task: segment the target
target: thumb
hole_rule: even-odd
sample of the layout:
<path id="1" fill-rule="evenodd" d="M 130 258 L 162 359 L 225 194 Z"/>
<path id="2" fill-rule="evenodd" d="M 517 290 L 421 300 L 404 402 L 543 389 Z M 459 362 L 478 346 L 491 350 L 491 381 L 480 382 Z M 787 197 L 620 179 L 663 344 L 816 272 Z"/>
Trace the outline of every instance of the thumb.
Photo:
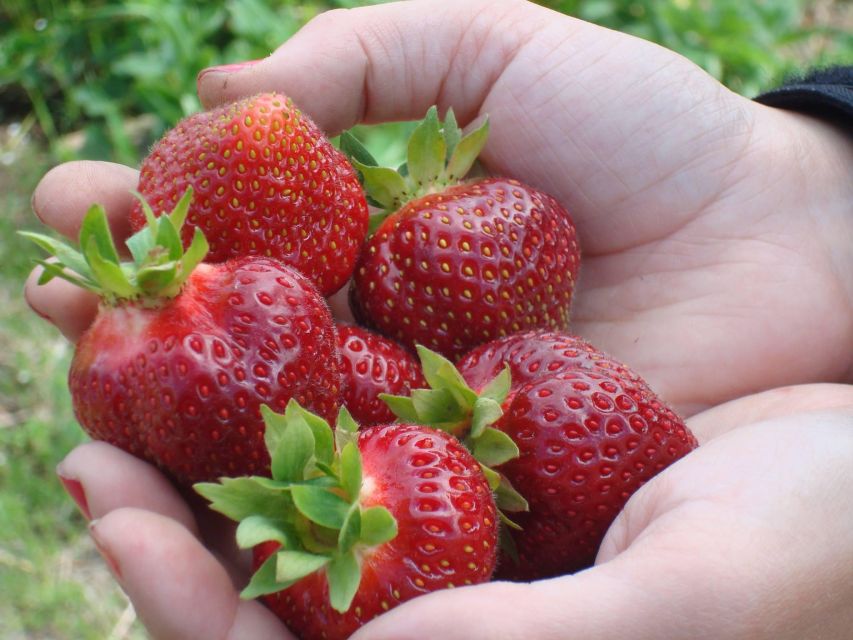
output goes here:
<path id="1" fill-rule="evenodd" d="M 586 640 L 648 639 L 675 638 L 663 624 L 645 615 L 626 615 L 632 611 L 647 612 L 649 603 L 643 601 L 653 598 L 642 585 L 614 570 L 610 563 L 577 574 L 529 584 L 498 582 L 437 592 L 411 600 L 374 620 L 353 636 L 351 640 L 426 640 L 436 638 L 444 640 L 469 640 L 481 638 L 500 638 L 504 640 L 564 640 L 568 638 L 582 638 Z"/>
<path id="2" fill-rule="evenodd" d="M 203 104 L 208 108 L 263 91 L 280 91 L 287 94 L 330 135 L 359 123 L 420 118 L 433 103 L 442 110 L 451 105 L 462 124 L 475 118 L 493 83 L 529 35 L 549 21 L 570 19 L 533 4 L 501 0 L 477 0 L 461 3 L 454 0 L 413 0 L 347 10 L 335 10 L 321 13 L 269 57 L 259 61 L 202 70 L 198 80 L 198 93 Z"/>

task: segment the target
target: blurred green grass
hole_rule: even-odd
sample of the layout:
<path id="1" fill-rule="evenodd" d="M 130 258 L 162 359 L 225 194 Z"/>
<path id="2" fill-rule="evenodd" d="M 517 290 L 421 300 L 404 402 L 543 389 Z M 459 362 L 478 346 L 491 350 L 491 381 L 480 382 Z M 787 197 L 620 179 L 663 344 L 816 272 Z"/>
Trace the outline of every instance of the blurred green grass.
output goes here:
<path id="1" fill-rule="evenodd" d="M 195 75 L 207 65 L 265 56 L 312 17 L 324 9 L 376 3 L 355 0 L 297 1 L 233 0 L 210 4 L 200 0 L 0 0 L 0 310 L 0 516 L 0 638 L 91 639 L 144 638 L 145 634 L 87 538 L 85 524 L 54 475 L 54 467 L 71 448 L 85 439 L 72 416 L 65 380 L 72 350 L 52 327 L 29 313 L 20 291 L 37 251 L 15 235 L 17 230 L 39 226 L 30 211 L 30 195 L 38 179 L 55 163 L 75 158 L 96 158 L 136 164 L 147 146 L 178 119 L 200 108 L 195 93 Z M 663 44 L 689 57 L 733 89 L 749 97 L 778 83 L 785 75 L 810 65 L 853 60 L 853 12 L 849 3 L 797 0 L 542 0 L 540 4 Z M 405 124 L 361 129 L 360 134 L 388 162 L 402 157 Z"/>
<path id="2" fill-rule="evenodd" d="M 0 399 L 0 587 L 0 638 L 57 638 L 104 639 L 117 627 L 128 638 L 142 638 L 141 630 L 124 632 L 122 626 L 132 622 L 125 597 L 104 570 L 85 533 L 86 524 L 60 486 L 53 469 L 65 453 L 85 439 L 73 418 L 65 381 L 72 349 L 51 326 L 32 315 L 21 294 L 23 282 L 38 252 L 14 234 L 18 230 L 38 227 L 30 211 L 30 193 L 50 160 L 46 153 L 28 145 L 11 163 L 5 154 L 0 180 L 0 253 L 3 257 L 0 273 Z M 11 143 L 5 140 L 6 154 Z"/>

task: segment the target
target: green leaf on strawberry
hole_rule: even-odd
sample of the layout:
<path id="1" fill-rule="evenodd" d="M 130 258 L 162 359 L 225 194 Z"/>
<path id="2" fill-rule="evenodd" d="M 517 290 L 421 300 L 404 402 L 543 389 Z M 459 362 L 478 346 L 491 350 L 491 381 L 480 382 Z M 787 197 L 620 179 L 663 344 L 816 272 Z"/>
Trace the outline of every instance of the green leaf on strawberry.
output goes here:
<path id="1" fill-rule="evenodd" d="M 237 540 L 240 548 L 252 548 L 269 541 L 281 546 L 260 568 L 243 592 L 243 597 L 250 598 L 281 591 L 304 577 L 323 569 L 328 580 L 330 604 L 339 612 L 347 612 L 361 580 L 360 556 L 367 550 L 396 537 L 396 522 L 388 510 L 380 506 L 362 506 L 360 502 L 363 479 L 361 457 L 357 444 L 357 425 L 345 409 L 341 408 L 334 436 L 328 423 L 300 407 L 295 400 L 290 400 L 284 414 L 278 414 L 265 406 L 261 409 L 266 422 L 266 439 L 271 455 L 271 479 L 255 477 L 224 479 L 219 483 L 199 483 L 194 488 L 210 502 L 213 509 L 239 521 Z"/>
<path id="2" fill-rule="evenodd" d="M 278 557 L 274 554 L 268 558 L 255 572 L 252 576 L 249 583 L 241 592 L 240 596 L 244 599 L 253 599 L 265 595 L 274 593 L 282 589 L 281 584 L 277 578 L 277 563 Z"/>
<path id="3" fill-rule="evenodd" d="M 294 544 L 295 535 L 287 528 L 283 519 L 275 517 L 269 517 L 261 515 L 249 515 L 239 523 L 236 534 L 237 544 L 242 548 L 250 548 L 265 541 L 274 541 L 279 543 L 283 546 L 288 547 Z"/>
<path id="4" fill-rule="evenodd" d="M 503 415 L 502 405 L 506 399 L 511 386 L 510 368 L 505 368 L 478 393 L 468 385 L 454 365 L 446 358 L 421 345 L 416 345 L 424 376 L 431 388 L 413 390 L 409 397 L 383 394 L 379 396 L 402 421 L 428 425 L 452 434 L 461 440 L 480 463 L 495 494 L 497 505 L 501 511 L 522 511 L 527 509 L 527 502 L 511 485 L 507 479 L 493 468 L 519 456 L 519 447 L 506 433 L 492 427 Z"/>
<path id="5" fill-rule="evenodd" d="M 361 537 L 365 544 L 372 546 L 378 546 L 395 538 L 397 534 L 397 524 L 390 512 L 382 507 L 371 507 L 361 511 Z"/>
<path id="6" fill-rule="evenodd" d="M 198 483 L 193 487 L 209 501 L 216 503 L 219 512 L 236 521 L 241 521 L 252 516 L 263 516 L 274 522 L 295 509 L 291 495 L 286 484 L 267 478 L 254 476 L 250 477 L 224 478 L 218 483 Z"/>
<path id="7" fill-rule="evenodd" d="M 371 216 L 370 229 L 371 234 L 386 217 L 397 210 L 407 202 L 431 193 L 439 193 L 463 179 L 474 165 L 488 138 L 489 126 L 487 117 L 476 129 L 463 136 L 452 109 L 448 109 L 444 122 L 439 119 L 437 109 L 434 105 L 413 131 L 408 142 L 406 162 L 397 169 L 380 166 L 366 148 L 349 131 L 341 135 L 340 146 L 358 172 L 370 203 L 383 210 Z"/>
<path id="8" fill-rule="evenodd" d="M 378 166 L 378 162 L 364 145 L 349 131 L 344 131 L 339 138 L 339 145 L 342 151 L 351 159 L 357 160 L 361 164 L 367 166 Z"/>
<path id="9" fill-rule="evenodd" d="M 275 578 L 278 583 L 292 583 L 318 570 L 330 562 L 330 557 L 297 551 L 293 551 L 283 550 L 278 553 L 276 559 L 276 573 Z"/>
<path id="10" fill-rule="evenodd" d="M 188 248 L 184 250 L 180 241 L 180 232 L 193 196 L 193 190 L 189 188 L 170 214 L 155 219 L 147 203 L 141 201 L 149 224 L 125 241 L 133 261 L 122 262 L 112 237 L 104 208 L 100 205 L 93 205 L 84 217 L 79 234 L 79 250 L 66 243 L 42 234 L 27 232 L 18 232 L 55 256 L 56 262 L 38 261 L 45 268 L 38 284 L 44 284 L 55 278 L 61 278 L 99 295 L 106 304 L 112 305 L 129 300 L 137 300 L 147 307 L 157 307 L 162 300 L 175 297 L 193 270 L 204 258 L 208 250 L 208 244 L 202 232 L 197 229 Z"/>

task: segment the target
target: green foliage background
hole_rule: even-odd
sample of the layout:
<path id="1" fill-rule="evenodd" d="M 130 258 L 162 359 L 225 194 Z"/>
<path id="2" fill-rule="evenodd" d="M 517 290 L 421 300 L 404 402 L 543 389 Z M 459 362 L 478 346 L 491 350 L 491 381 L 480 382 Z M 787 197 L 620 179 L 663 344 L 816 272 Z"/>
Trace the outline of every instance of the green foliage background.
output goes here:
<path id="1" fill-rule="evenodd" d="M 198 70 L 214 64 L 266 56 L 315 14 L 328 9 L 373 4 L 354 0 L 296 1 L 280 0 L 227 0 L 213 3 L 200 0 L 4 0 L 0 5 L 0 121 L 19 120 L 36 125 L 57 158 L 94 157 L 135 164 L 145 146 L 182 117 L 201 108 L 194 91 Z M 849 25 L 810 24 L 814 2 L 799 0 L 543 0 L 541 5 L 651 40 L 686 55 L 737 92 L 751 96 L 781 80 L 785 74 L 802 65 L 803 49 L 808 49 L 812 63 L 853 59 L 853 36 Z M 147 116 L 144 138 L 135 140 L 127 125 L 128 118 Z M 64 135 L 74 131 L 84 132 L 84 146 L 62 145 Z"/>
<path id="2" fill-rule="evenodd" d="M 353 0 L 224 0 L 0 0 L 0 256 L 0 466 L 0 638 L 111 639 L 145 637 L 127 602 L 102 565 L 85 532 L 85 524 L 55 478 L 53 468 L 83 436 L 72 415 L 64 381 L 72 349 L 47 323 L 34 320 L 21 295 L 22 283 L 37 252 L 14 236 L 15 230 L 37 226 L 29 210 L 30 193 L 43 173 L 56 162 L 77 158 L 109 159 L 134 165 L 156 137 L 182 117 L 200 108 L 195 92 L 196 73 L 208 65 L 264 57 L 319 11 L 376 3 Z M 787 73 L 820 63 L 853 62 L 853 11 L 851 4 L 822 0 L 542 0 L 553 9 L 658 42 L 689 57 L 735 91 L 750 97 L 778 83 Z M 400 124 L 362 130 L 370 148 L 383 150 L 388 160 L 401 156 Z"/>

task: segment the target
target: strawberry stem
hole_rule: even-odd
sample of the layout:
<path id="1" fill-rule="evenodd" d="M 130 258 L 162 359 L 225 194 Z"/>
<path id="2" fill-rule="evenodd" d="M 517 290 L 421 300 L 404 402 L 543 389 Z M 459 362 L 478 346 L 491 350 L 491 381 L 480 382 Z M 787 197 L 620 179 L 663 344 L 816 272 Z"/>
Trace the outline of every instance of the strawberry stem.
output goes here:
<path id="1" fill-rule="evenodd" d="M 493 468 L 520 456 L 519 448 L 507 434 L 493 426 L 503 415 L 502 405 L 507 399 L 511 386 L 510 369 L 506 367 L 478 393 L 469 386 L 451 361 L 423 346 L 416 345 L 424 376 L 431 388 L 413 390 L 409 397 L 384 394 L 379 396 L 401 421 L 428 426 L 451 433 L 462 441 L 480 464 L 495 495 L 497 505 L 506 524 L 515 526 L 503 513 L 528 510 L 527 502 L 511 485 L 506 477 Z"/>
<path id="2" fill-rule="evenodd" d="M 340 147 L 358 171 L 370 203 L 383 210 L 371 217 L 371 231 L 375 229 L 382 220 L 411 200 L 433 193 L 439 193 L 463 180 L 476 161 L 488 138 L 489 125 L 487 117 L 478 128 L 463 136 L 452 109 L 448 109 L 444 122 L 439 119 L 437 108 L 433 105 L 412 133 L 408 142 L 406 162 L 398 169 L 380 167 L 368 150 L 349 132 L 341 134 Z"/>
<path id="3" fill-rule="evenodd" d="M 282 546 L 263 563 L 241 594 L 244 599 L 282 591 L 313 572 L 325 570 L 331 606 L 342 614 L 349 609 L 361 580 L 360 559 L 365 550 L 392 540 L 397 534 L 397 522 L 385 507 L 361 507 L 360 497 L 363 480 L 361 456 L 357 444 L 357 425 L 344 407 L 339 414 L 334 433 L 326 421 L 301 407 L 292 399 L 282 416 L 263 405 L 262 410 L 266 425 L 265 438 L 271 459 L 272 478 L 254 477 L 224 478 L 218 483 L 200 483 L 193 487 L 210 502 L 213 509 L 239 522 L 237 540 L 240 548 L 250 548 L 265 542 L 276 542 Z"/>
<path id="4" fill-rule="evenodd" d="M 104 207 L 96 204 L 89 208 L 81 226 L 77 248 L 47 235 L 29 232 L 18 232 L 57 258 L 51 262 L 39 260 L 44 269 L 38 284 L 45 284 L 55 278 L 60 278 L 99 295 L 106 304 L 115 305 L 125 301 L 139 301 L 145 306 L 158 306 L 162 300 L 176 296 L 194 269 L 204 258 L 208 250 L 208 244 L 202 232 L 196 229 L 189 247 L 184 251 L 180 237 L 180 230 L 185 221 L 193 193 L 188 189 L 171 214 L 155 219 L 149 205 L 142 201 L 147 216 L 150 212 L 149 225 L 125 241 L 133 260 L 121 261 L 112 236 Z"/>

